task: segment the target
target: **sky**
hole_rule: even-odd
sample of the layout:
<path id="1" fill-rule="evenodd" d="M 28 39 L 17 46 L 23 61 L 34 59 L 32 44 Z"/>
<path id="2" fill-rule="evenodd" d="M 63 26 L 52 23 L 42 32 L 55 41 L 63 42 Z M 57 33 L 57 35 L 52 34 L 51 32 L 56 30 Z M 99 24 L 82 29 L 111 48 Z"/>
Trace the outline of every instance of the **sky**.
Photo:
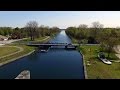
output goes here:
<path id="1" fill-rule="evenodd" d="M 37 21 L 39 25 L 43 25 L 51 27 L 56 26 L 62 29 L 64 29 L 71 26 L 76 26 L 76 27 L 80 25 L 81 24 L 87 24 L 89 28 L 90 27 L 92 26 L 92 22 L 99 21 L 102 25 L 103 23 L 104 27 L 120 27 L 120 11 L 0 11 L 0 27 L 5 27 L 3 26 L 12 27 L 23 27 L 25 26 L 27 22 L 32 21 Z"/>

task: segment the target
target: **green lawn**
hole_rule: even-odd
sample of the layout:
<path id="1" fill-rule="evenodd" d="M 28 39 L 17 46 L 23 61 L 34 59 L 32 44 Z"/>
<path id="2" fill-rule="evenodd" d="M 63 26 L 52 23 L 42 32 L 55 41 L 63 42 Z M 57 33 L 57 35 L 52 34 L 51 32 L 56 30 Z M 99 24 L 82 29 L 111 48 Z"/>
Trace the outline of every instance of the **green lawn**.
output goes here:
<path id="1" fill-rule="evenodd" d="M 23 51 L 10 56 L 8 56 L 4 58 L 0 59 L 0 63 L 1 63 L 8 60 L 19 57 L 28 53 L 34 50 L 35 47 L 25 46 L 27 45 L 21 45 L 15 44 L 13 45 L 8 45 L 9 46 L 15 46 L 22 47 L 24 50 Z M 7 45 L 6 45 L 6 46 L 7 46 Z"/>
<path id="2" fill-rule="evenodd" d="M 79 50 L 83 53 L 86 66 L 87 71 L 88 79 L 120 79 L 120 63 L 112 62 L 112 65 L 109 65 L 105 64 L 97 58 L 97 55 L 99 51 L 99 47 L 98 45 L 94 46 L 88 46 L 84 45 L 80 47 L 79 46 Z M 119 60 L 118 59 L 113 52 L 111 55 L 110 53 L 110 58 L 115 60 Z M 87 65 L 89 63 L 92 65 Z"/>
<path id="3" fill-rule="evenodd" d="M 29 52 L 33 52 L 31 51 L 35 50 L 36 47 L 28 46 L 24 43 L 26 43 L 30 41 L 30 38 L 25 39 L 20 41 L 13 42 L 12 44 L 4 45 L 7 46 L 15 46 L 22 47 L 24 50 L 21 52 L 17 53 L 13 55 L 8 56 L 4 58 L 0 59 L 0 63 L 1 63 L 8 60 L 22 56 L 29 53 Z M 17 51 L 20 49 L 13 47 L 5 47 L 3 48 L 4 47 L 0 48 L 2 50 L 0 54 L 0 56 L 6 55 Z M 50 38 L 47 37 L 49 36 L 44 36 L 46 37 L 41 37 L 34 40 L 37 41 L 44 42 L 49 40 Z M 48 39 L 45 39 L 46 38 Z M 22 44 L 23 43 L 25 44 Z"/>
<path id="4" fill-rule="evenodd" d="M 44 41 L 48 41 L 50 38 L 49 39 L 48 36 L 43 36 L 45 37 L 35 38 L 35 40 L 33 41 L 30 40 L 32 39 L 28 38 L 18 41 L 12 42 L 14 43 L 18 43 L 18 44 L 22 43 L 26 43 L 31 42 L 38 41 L 43 42 Z M 46 40 L 43 39 L 48 38 Z"/>
<path id="5" fill-rule="evenodd" d="M 15 59 L 16 61 L 16 57 L 17 58 L 24 55 L 29 53 L 35 50 L 37 48 L 35 47 L 25 45 L 30 41 L 31 41 L 30 38 L 26 38 L 26 39 L 19 41 L 17 41 L 7 45 L 3 45 L 6 46 L 15 46 L 22 47 L 24 50 L 23 51 L 10 56 L 5 57 L 1 59 L 0 60 L 0 64 L 5 64 L 6 62 L 9 63 L 9 61 L 12 62 L 10 60 L 14 61 L 11 59 Z M 0 50 L 0 54 L 1 56 L 6 54 L 14 52 L 18 50 L 18 48 L 13 48 L 15 47 L 11 48 L 11 51 L 10 49 L 5 47 L 4 49 L 4 53 L 3 51 L 1 52 Z M 42 43 L 42 42 L 46 42 L 50 40 L 50 39 L 54 37 L 52 36 L 49 37 L 49 39 L 48 36 L 44 36 L 46 37 L 42 37 L 35 39 L 35 41 L 38 41 Z M 44 38 L 48 38 L 47 39 L 46 39 Z"/>
<path id="6" fill-rule="evenodd" d="M 49 36 L 43 36 L 45 37 L 36 38 L 35 41 L 40 41 L 48 37 Z"/>
<path id="7" fill-rule="evenodd" d="M 19 51 L 19 48 L 13 47 L 0 47 L 0 53 L 1 51 L 0 56 L 0 57 L 3 56 L 13 53 Z"/>

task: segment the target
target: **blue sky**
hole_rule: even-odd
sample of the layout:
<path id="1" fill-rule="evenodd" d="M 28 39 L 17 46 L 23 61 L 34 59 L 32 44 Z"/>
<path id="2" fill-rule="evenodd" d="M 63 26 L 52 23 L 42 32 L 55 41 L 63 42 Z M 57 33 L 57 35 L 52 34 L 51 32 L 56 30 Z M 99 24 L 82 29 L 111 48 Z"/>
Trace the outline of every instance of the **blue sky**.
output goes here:
<path id="1" fill-rule="evenodd" d="M 90 27 L 92 25 L 91 23 L 95 21 L 99 21 L 102 24 L 104 24 L 104 27 L 117 27 L 119 26 L 120 28 L 120 11 L 0 11 L 0 27 L 2 26 L 19 27 L 24 27 L 28 21 L 30 21 L 34 20 L 38 22 L 40 27 L 40 25 L 43 25 L 51 27 L 56 26 L 60 28 L 66 28 L 70 26 L 79 26 L 81 24 L 86 24 Z"/>

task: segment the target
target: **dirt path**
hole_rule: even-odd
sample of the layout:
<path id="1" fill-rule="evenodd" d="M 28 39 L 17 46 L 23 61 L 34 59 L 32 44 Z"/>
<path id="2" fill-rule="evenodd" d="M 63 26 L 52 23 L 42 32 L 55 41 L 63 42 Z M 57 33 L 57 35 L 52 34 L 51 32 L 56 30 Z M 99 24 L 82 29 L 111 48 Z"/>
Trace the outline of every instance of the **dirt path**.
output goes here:
<path id="1" fill-rule="evenodd" d="M 1 47 L 15 47 L 19 49 L 19 51 L 13 53 L 0 57 L 0 59 L 4 58 L 8 56 L 10 56 L 23 51 L 24 49 L 22 47 L 14 46 L 0 46 Z"/>
<path id="2" fill-rule="evenodd" d="M 43 41 L 49 39 L 50 37 L 51 36 L 47 36 L 47 37 L 41 40 L 38 41 Z"/>

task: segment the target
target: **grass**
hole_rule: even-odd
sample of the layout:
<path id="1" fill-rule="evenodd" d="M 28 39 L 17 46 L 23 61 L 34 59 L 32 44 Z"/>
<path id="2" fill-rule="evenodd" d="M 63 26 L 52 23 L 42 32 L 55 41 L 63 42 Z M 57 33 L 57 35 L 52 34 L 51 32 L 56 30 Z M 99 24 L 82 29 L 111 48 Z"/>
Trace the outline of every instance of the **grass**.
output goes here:
<path id="1" fill-rule="evenodd" d="M 12 45 L 8 45 L 11 46 L 15 46 L 22 47 L 24 50 L 23 51 L 10 56 L 0 59 L 0 63 L 4 62 L 5 61 L 19 57 L 29 53 L 29 52 L 33 51 L 35 47 L 25 46 L 27 45 L 21 45 L 16 44 Z M 6 46 L 7 46 L 7 45 L 6 44 Z"/>
<path id="2" fill-rule="evenodd" d="M 74 44 L 78 43 L 78 40 L 74 39 L 76 38 L 71 38 L 71 39 Z"/>
<path id="3" fill-rule="evenodd" d="M 6 61 L 8 61 L 15 58 L 22 56 L 29 53 L 29 52 L 33 52 L 31 51 L 35 50 L 36 47 L 28 46 L 24 43 L 26 43 L 30 41 L 30 39 L 28 38 L 20 41 L 13 42 L 12 44 L 6 45 L 4 46 L 15 46 L 22 47 L 24 50 L 23 51 L 10 56 L 8 56 L 4 58 L 0 59 L 0 63 L 2 63 Z M 7 47 L 9 48 L 6 47 L 1 49 L 4 50 L 4 53 L 2 50 L 2 53 L 0 53 L 0 56 L 6 55 L 7 54 L 12 53 L 18 50 L 18 48 L 12 47 Z M 36 39 L 35 41 L 39 41 L 44 42 L 50 39 L 43 40 L 48 37 L 46 35 L 45 37 L 41 37 Z M 25 44 L 22 44 L 23 43 Z"/>
<path id="4" fill-rule="evenodd" d="M 22 47 L 24 50 L 23 51 L 10 56 L 8 56 L 4 58 L 0 59 L 0 64 L 5 64 L 10 62 L 13 61 L 12 59 L 16 60 L 16 58 L 20 57 L 29 53 L 35 50 L 37 48 L 35 47 L 25 45 L 30 41 L 31 41 L 30 38 L 27 38 L 25 39 L 11 43 L 12 44 L 4 45 L 5 46 L 15 46 Z M 42 37 L 35 39 L 35 41 L 38 41 L 42 43 L 45 42 L 43 43 L 47 42 L 57 34 L 53 34 L 53 35 L 52 37 L 51 35 L 49 39 L 48 36 Z M 2 53 L 0 53 L 1 56 L 6 54 L 7 53 L 11 53 L 16 51 L 18 50 L 15 50 L 19 48 L 13 48 L 10 50 L 11 49 L 7 50 L 9 49 L 5 47 L 4 49 L 4 53 L 2 50 Z M 48 39 L 45 39 L 46 38 Z"/>
<path id="5" fill-rule="evenodd" d="M 114 62 L 113 61 L 111 65 L 104 64 L 102 61 L 99 60 L 97 56 L 99 51 L 100 51 L 99 49 L 99 45 L 89 46 L 91 45 L 82 45 L 77 48 L 84 56 L 85 63 L 87 72 L 88 79 L 120 79 L 120 63 Z M 119 60 L 119 59 L 115 54 L 115 52 L 114 52 L 112 53 L 111 53 L 109 58 L 107 59 L 112 60 Z M 73 38 L 72 38 L 72 42 L 75 43 L 79 42 L 75 39 Z M 106 58 L 108 54 L 105 52 L 105 53 Z M 89 63 L 90 65 L 87 64 Z"/>
<path id="6" fill-rule="evenodd" d="M 49 36 L 43 36 L 45 37 L 36 38 L 35 41 L 40 41 L 48 37 Z"/>
<path id="7" fill-rule="evenodd" d="M 88 79 L 120 79 L 120 63 L 113 62 L 112 65 L 109 65 L 105 64 L 97 58 L 97 55 L 99 51 L 99 45 L 94 46 L 90 46 L 84 45 L 80 47 L 77 49 L 81 50 L 82 54 L 83 53 L 86 66 L 87 71 Z M 115 59 L 113 60 L 118 60 L 118 59 L 115 55 L 115 53 L 111 53 L 113 54 L 110 54 L 110 58 Z M 88 62 L 92 65 L 87 65 L 88 63 Z M 106 52 L 105 54 L 107 55 Z"/>
<path id="8" fill-rule="evenodd" d="M 50 39 L 47 37 L 49 36 L 43 36 L 45 37 L 35 38 L 35 40 L 33 41 L 30 40 L 32 39 L 28 38 L 18 41 L 12 42 L 14 43 L 21 44 L 21 43 L 25 44 L 29 42 L 33 42 L 38 41 L 43 42 L 44 41 L 48 41 Z M 46 38 L 47 38 L 49 39 L 44 40 Z"/>
<path id="9" fill-rule="evenodd" d="M 1 51 L 0 56 L 0 57 L 13 53 L 19 51 L 19 48 L 13 47 L 0 47 L 0 53 Z"/>

